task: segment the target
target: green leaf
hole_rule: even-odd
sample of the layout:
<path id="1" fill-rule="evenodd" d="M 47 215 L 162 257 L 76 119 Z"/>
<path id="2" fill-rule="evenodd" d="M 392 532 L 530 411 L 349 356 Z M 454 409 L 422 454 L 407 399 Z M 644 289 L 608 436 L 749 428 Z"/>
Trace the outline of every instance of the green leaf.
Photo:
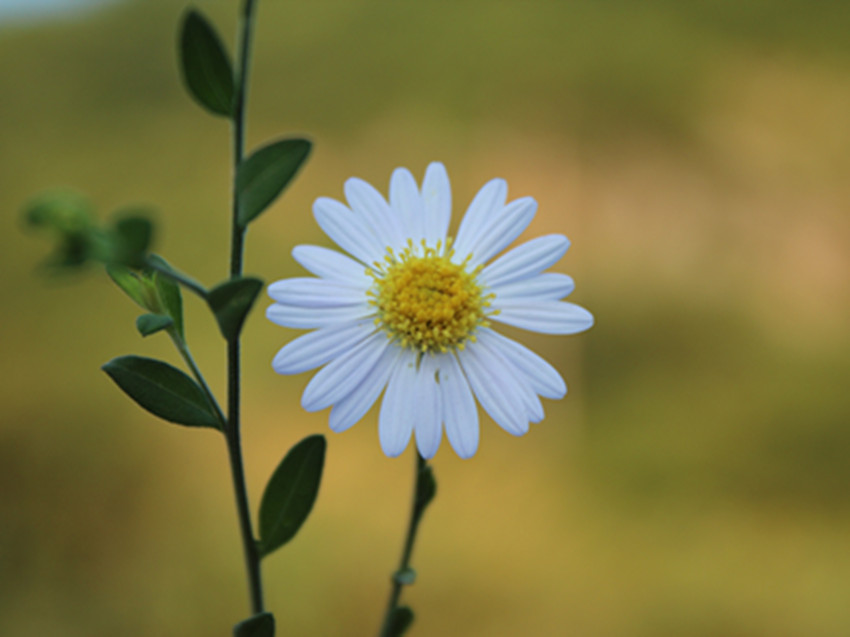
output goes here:
<path id="1" fill-rule="evenodd" d="M 207 298 L 209 306 L 217 319 L 221 332 L 225 339 L 229 340 L 237 337 L 241 331 L 245 319 L 263 286 L 263 281 L 257 278 L 249 277 L 239 277 L 227 281 L 210 290 Z"/>
<path id="2" fill-rule="evenodd" d="M 113 253 L 112 258 L 115 263 L 136 268 L 143 267 L 146 254 L 150 245 L 153 233 L 153 224 L 147 217 L 137 214 L 125 213 L 116 220 L 113 232 Z"/>
<path id="3" fill-rule="evenodd" d="M 173 319 L 169 316 L 158 314 L 142 314 L 136 320 L 136 326 L 138 330 L 143 337 L 148 336 L 173 325 Z"/>
<path id="4" fill-rule="evenodd" d="M 215 114 L 231 117 L 234 109 L 234 77 L 228 55 L 220 39 L 211 25 L 201 13 L 193 9 L 186 13 L 181 30 L 179 51 L 182 77 L 187 89 L 199 104 Z"/>
<path id="5" fill-rule="evenodd" d="M 268 612 L 263 612 L 241 622 L 235 625 L 233 631 L 234 637 L 273 637 L 275 633 L 275 623 L 274 616 Z"/>
<path id="6" fill-rule="evenodd" d="M 144 283 L 137 274 L 127 267 L 114 264 L 107 264 L 106 269 L 107 273 L 110 277 L 132 300 L 145 309 L 149 309 L 146 302 L 144 294 Z"/>
<path id="7" fill-rule="evenodd" d="M 410 627 L 414 620 L 414 612 L 407 606 L 401 606 L 394 609 L 390 621 L 390 625 L 388 633 L 389 637 L 401 637 Z"/>
<path id="8" fill-rule="evenodd" d="M 295 445 L 288 453 L 274 472 L 267 485 L 261 501 L 259 516 L 259 527 L 260 539 L 258 547 L 263 558 L 293 538 L 308 516 L 314 504 L 319 488 L 324 461 L 326 446 L 324 435 L 311 435 Z"/>
<path id="9" fill-rule="evenodd" d="M 296 138 L 277 141 L 257 150 L 240 164 L 237 171 L 236 185 L 238 202 L 238 222 L 243 228 L 261 213 L 274 201 L 293 178 L 310 153 L 312 143 L 305 139 Z"/>
<path id="10" fill-rule="evenodd" d="M 426 464 L 420 467 L 420 473 L 417 482 L 416 489 L 416 507 L 418 514 L 421 514 L 435 496 L 437 487 L 431 466 Z"/>
<path id="11" fill-rule="evenodd" d="M 185 339 L 182 306 L 182 298 L 179 286 L 173 279 L 165 275 L 160 272 L 154 271 L 152 277 L 163 310 L 172 320 L 181 339 Z M 157 255 L 150 255 L 147 260 L 167 270 L 171 270 L 169 264 L 161 257 Z"/>
<path id="12" fill-rule="evenodd" d="M 220 428 L 220 423 L 202 390 L 195 381 L 181 371 L 161 361 L 137 356 L 126 356 L 113 359 L 101 367 L 125 393 L 142 407 L 157 416 L 171 422 L 189 426 Z"/>

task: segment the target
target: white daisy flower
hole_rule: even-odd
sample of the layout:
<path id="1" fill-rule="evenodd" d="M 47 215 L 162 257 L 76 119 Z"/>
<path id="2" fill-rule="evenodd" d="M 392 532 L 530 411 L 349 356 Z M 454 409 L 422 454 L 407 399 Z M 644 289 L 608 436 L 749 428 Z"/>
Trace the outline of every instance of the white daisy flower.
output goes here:
<path id="1" fill-rule="evenodd" d="M 494 178 L 478 192 L 464 216 L 455 239 L 447 237 L 451 212 L 451 193 L 447 174 L 442 163 L 429 164 L 420 190 L 408 169 L 395 169 L 390 182 L 389 202 L 367 182 L 353 177 L 344 184 L 348 206 L 329 198 L 318 198 L 313 207 L 315 219 L 326 234 L 350 256 L 320 246 L 295 246 L 292 257 L 316 277 L 283 279 L 270 285 L 267 291 L 275 303 L 268 308 L 267 318 L 282 326 L 315 330 L 285 345 L 274 358 L 273 367 L 280 374 L 294 374 L 325 366 L 308 382 L 301 404 L 309 412 L 331 407 L 329 428 L 340 433 L 361 419 L 384 391 L 378 427 L 381 448 L 390 458 L 401 454 L 414 434 L 419 452 L 426 460 L 434 456 L 440 444 L 444 427 L 450 443 L 461 458 L 472 457 L 478 448 L 479 426 L 475 397 L 491 418 L 510 434 L 522 435 L 545 415 L 539 397 L 558 399 L 566 394 L 566 385 L 557 371 L 541 357 L 491 328 L 496 322 L 548 334 L 573 334 L 590 328 L 594 317 L 580 306 L 561 301 L 575 286 L 566 274 L 544 272 L 564 255 L 570 243 L 563 235 L 547 235 L 529 241 L 491 261 L 526 229 L 536 212 L 537 202 L 529 196 L 507 203 L 507 182 Z"/>

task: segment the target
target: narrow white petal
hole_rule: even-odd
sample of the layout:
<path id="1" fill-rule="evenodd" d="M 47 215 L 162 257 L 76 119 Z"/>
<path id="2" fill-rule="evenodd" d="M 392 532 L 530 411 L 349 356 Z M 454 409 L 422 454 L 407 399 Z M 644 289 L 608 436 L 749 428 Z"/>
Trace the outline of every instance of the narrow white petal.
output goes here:
<path id="1" fill-rule="evenodd" d="M 423 182 L 421 195 L 424 207 L 425 221 L 425 236 L 427 244 L 434 247 L 438 240 L 445 240 L 448 230 L 451 213 L 451 193 L 449 179 L 443 164 L 438 162 L 432 162 L 427 168 Z"/>
<path id="2" fill-rule="evenodd" d="M 472 257 L 469 262 L 472 267 L 484 263 L 503 250 L 519 236 L 528 226 L 532 220 L 537 210 L 537 203 L 532 197 L 526 197 L 509 203 L 498 215 L 491 216 L 481 227 L 479 233 L 470 247 Z"/>
<path id="3" fill-rule="evenodd" d="M 302 407 L 307 411 L 317 411 L 330 406 L 346 397 L 362 380 L 381 355 L 389 343 L 385 333 L 377 332 L 350 349 L 316 373 L 308 384 L 302 396 Z"/>
<path id="4" fill-rule="evenodd" d="M 355 214 L 340 202 L 326 197 L 321 197 L 314 202 L 313 209 L 315 219 L 326 235 L 347 252 L 363 263 L 369 265 L 374 261 L 382 258 L 385 253 L 385 247 L 361 217 Z"/>
<path id="5" fill-rule="evenodd" d="M 575 286 L 573 279 L 566 274 L 547 272 L 511 283 L 495 286 L 489 289 L 498 299 L 532 299 L 536 301 L 553 300 L 559 300 L 567 296 L 574 290 Z"/>
<path id="6" fill-rule="evenodd" d="M 540 273 L 558 261 L 566 252 L 569 246 L 569 240 L 564 235 L 545 235 L 531 240 L 518 246 L 500 257 L 484 268 L 479 276 L 479 280 L 492 287 L 518 281 Z"/>
<path id="7" fill-rule="evenodd" d="M 432 458 L 439 447 L 442 436 L 442 412 L 440 400 L 441 396 L 437 379 L 438 369 L 438 356 L 424 356 L 417 371 L 414 392 L 412 398 L 412 409 L 410 413 L 414 423 L 414 429 L 418 450 L 422 457 L 426 459 Z"/>
<path id="8" fill-rule="evenodd" d="M 407 240 L 412 239 L 417 246 L 424 236 L 424 209 L 418 187 L 415 180 L 410 171 L 404 168 L 397 168 L 392 174 L 390 184 L 390 203 L 393 209 L 400 215 Z"/>
<path id="9" fill-rule="evenodd" d="M 344 282 L 365 288 L 371 284 L 372 280 L 366 273 L 365 265 L 335 250 L 313 245 L 300 245 L 293 248 L 292 255 L 297 262 L 314 275 L 324 278 Z"/>
<path id="10" fill-rule="evenodd" d="M 503 348 L 499 347 L 499 343 L 491 339 L 486 338 L 477 340 L 475 349 L 480 353 L 485 353 L 490 362 L 489 365 L 491 370 L 498 371 L 502 377 L 510 381 L 512 388 L 524 407 L 526 417 L 532 422 L 538 422 L 543 419 L 544 413 L 542 405 L 537 394 L 533 389 L 526 376 L 504 353 Z"/>
<path id="11" fill-rule="evenodd" d="M 440 357 L 439 384 L 442 397 L 443 420 L 445 424 L 447 437 L 451 445 L 457 454 L 464 459 L 472 457 L 476 453 L 479 442 L 479 426 L 477 409 L 473 395 L 466 378 L 454 354 L 447 354 Z"/>
<path id="12" fill-rule="evenodd" d="M 413 419 L 411 415 L 411 397 L 415 389 L 416 373 L 416 354 L 409 350 L 404 350 L 390 377 L 383 399 L 379 416 L 379 438 L 382 449 L 387 456 L 395 457 L 401 454 L 407 446 L 413 431 Z"/>
<path id="13" fill-rule="evenodd" d="M 301 329 L 313 329 L 327 326 L 342 322 L 348 322 L 375 315 L 375 308 L 367 303 L 329 308 L 300 307 L 275 303 L 267 309 L 266 316 L 270 321 L 285 327 Z"/>
<path id="14" fill-rule="evenodd" d="M 507 183 L 502 179 L 493 179 L 482 187 L 476 195 L 466 212 L 461 222 L 456 239 L 453 245 L 457 261 L 461 262 L 470 252 L 480 232 L 481 227 L 487 223 L 489 219 L 496 215 L 504 208 L 507 196 Z"/>
<path id="15" fill-rule="evenodd" d="M 309 277 L 296 277 L 275 282 L 268 286 L 268 295 L 277 302 L 286 305 L 315 308 L 336 307 L 360 303 L 368 299 L 365 286 L 351 284 L 347 282 Z"/>
<path id="16" fill-rule="evenodd" d="M 470 342 L 464 350 L 459 353 L 459 360 L 472 389 L 482 406 L 498 425 L 513 435 L 522 435 L 528 431 L 529 425 L 524 399 L 515 378 L 509 375 L 502 360 L 493 356 L 491 351 L 481 347 L 479 343 Z"/>
<path id="17" fill-rule="evenodd" d="M 496 298 L 493 302 L 492 309 L 498 309 L 499 313 L 490 316 L 490 319 L 532 331 L 550 334 L 573 334 L 588 330 L 593 324 L 594 320 L 592 314 L 584 308 L 568 302 L 554 301 L 529 302 L 522 300 L 500 300 Z"/>
<path id="18" fill-rule="evenodd" d="M 402 349 L 391 345 L 385 349 L 381 356 L 372 368 L 363 378 L 359 386 L 346 397 L 334 405 L 330 413 L 329 422 L 330 429 L 335 432 L 342 432 L 354 425 L 367 413 L 385 387 L 396 366 L 401 359 Z"/>
<path id="19" fill-rule="evenodd" d="M 489 344 L 492 342 L 491 349 L 497 347 L 502 356 L 514 364 L 520 372 L 524 374 L 526 380 L 535 392 L 546 398 L 555 399 L 561 399 L 567 394 L 567 388 L 562 377 L 554 367 L 536 353 L 517 342 L 488 328 L 481 328 L 478 332 L 478 340 Z"/>
<path id="20" fill-rule="evenodd" d="M 394 213 L 385 199 L 372 185 L 358 178 L 351 178 L 345 182 L 344 191 L 350 207 L 354 211 L 362 215 L 368 222 L 374 233 L 385 247 L 392 247 L 396 249 L 403 247 L 406 239 L 403 235 L 401 222 L 398 215 Z"/>
<path id="21" fill-rule="evenodd" d="M 276 372 L 282 374 L 295 374 L 310 370 L 320 366 L 335 358 L 364 339 L 376 329 L 372 319 L 366 318 L 358 321 L 334 324 L 301 336 L 292 341 L 282 348 L 274 358 L 272 365 Z"/>

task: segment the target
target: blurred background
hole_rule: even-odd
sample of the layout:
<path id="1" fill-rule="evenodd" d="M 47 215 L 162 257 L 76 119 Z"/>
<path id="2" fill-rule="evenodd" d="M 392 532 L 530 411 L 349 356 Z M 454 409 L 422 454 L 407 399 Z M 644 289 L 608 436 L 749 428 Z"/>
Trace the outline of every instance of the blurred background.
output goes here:
<path id="1" fill-rule="evenodd" d="M 320 195 L 342 198 L 343 180 L 356 174 L 385 192 L 392 169 L 407 165 L 420 180 L 429 161 L 444 161 L 452 180 L 456 222 L 478 188 L 496 175 L 508 179 L 511 198 L 534 195 L 541 207 L 526 236 L 564 232 L 574 245 L 555 269 L 573 274 L 578 286 L 571 299 L 595 313 L 597 326 L 578 337 L 520 336 L 561 370 L 571 390 L 565 401 L 545 403 L 547 418 L 522 439 L 510 437 L 485 417 L 478 456 L 461 462 L 445 441 L 434 462 L 440 493 L 426 516 L 413 560 L 420 578 L 404 595 L 419 616 L 410 635 L 649 637 L 830 637 L 850 634 L 850 201 L 850 3 L 752 0 L 511 2 L 471 0 L 420 1 L 260 1 L 248 115 L 248 148 L 285 134 L 309 134 L 317 144 L 304 172 L 248 233 L 246 270 L 269 281 L 300 274 L 289 253 L 297 243 L 330 244 L 312 221 L 311 202 Z M 180 87 L 174 48 L 184 1 L 0 1 L 0 323 L 3 329 L 0 363 L 0 634 L 53 636 L 222 635 L 247 614 L 247 596 L 224 443 L 216 433 L 164 425 L 123 396 L 98 367 L 112 357 L 132 353 L 179 362 L 162 335 L 141 340 L 132 324 L 139 311 L 99 270 L 49 280 L 36 273 L 50 242 L 23 234 L 18 211 L 31 196 L 60 185 L 89 195 L 104 218 L 127 203 L 153 206 L 160 227 L 156 251 L 209 286 L 224 278 L 228 268 L 229 129 L 195 105 Z M 244 331 L 245 455 L 254 510 L 266 480 L 286 450 L 310 432 L 329 434 L 328 461 L 318 504 L 298 538 L 264 563 L 268 602 L 283 635 L 375 635 L 402 544 L 412 480 L 413 451 L 391 461 L 379 452 L 375 413 L 342 436 L 327 431 L 327 414 L 301 412 L 298 399 L 310 376 L 279 377 L 269 367 L 275 351 L 298 333 L 267 323 L 263 298 Z M 223 396 L 224 344 L 204 307 L 186 297 L 188 341 L 212 385 Z M 238 3 L 197 0 L 233 47 Z"/>

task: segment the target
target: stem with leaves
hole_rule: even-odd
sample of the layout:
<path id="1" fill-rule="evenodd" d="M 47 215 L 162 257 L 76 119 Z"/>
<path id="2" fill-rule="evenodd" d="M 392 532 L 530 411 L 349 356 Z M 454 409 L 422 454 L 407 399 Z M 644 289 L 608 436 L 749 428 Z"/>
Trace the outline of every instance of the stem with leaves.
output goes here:
<path id="1" fill-rule="evenodd" d="M 412 553 L 420 521 L 425 510 L 436 494 L 436 483 L 432 469 L 417 451 L 416 455 L 415 476 L 410 518 L 399 567 L 392 576 L 392 584 L 386 612 L 379 637 L 397 637 L 403 634 L 412 623 L 414 618 L 413 611 L 407 606 L 398 606 L 403 586 L 413 584 L 417 573 L 410 566 Z"/>

